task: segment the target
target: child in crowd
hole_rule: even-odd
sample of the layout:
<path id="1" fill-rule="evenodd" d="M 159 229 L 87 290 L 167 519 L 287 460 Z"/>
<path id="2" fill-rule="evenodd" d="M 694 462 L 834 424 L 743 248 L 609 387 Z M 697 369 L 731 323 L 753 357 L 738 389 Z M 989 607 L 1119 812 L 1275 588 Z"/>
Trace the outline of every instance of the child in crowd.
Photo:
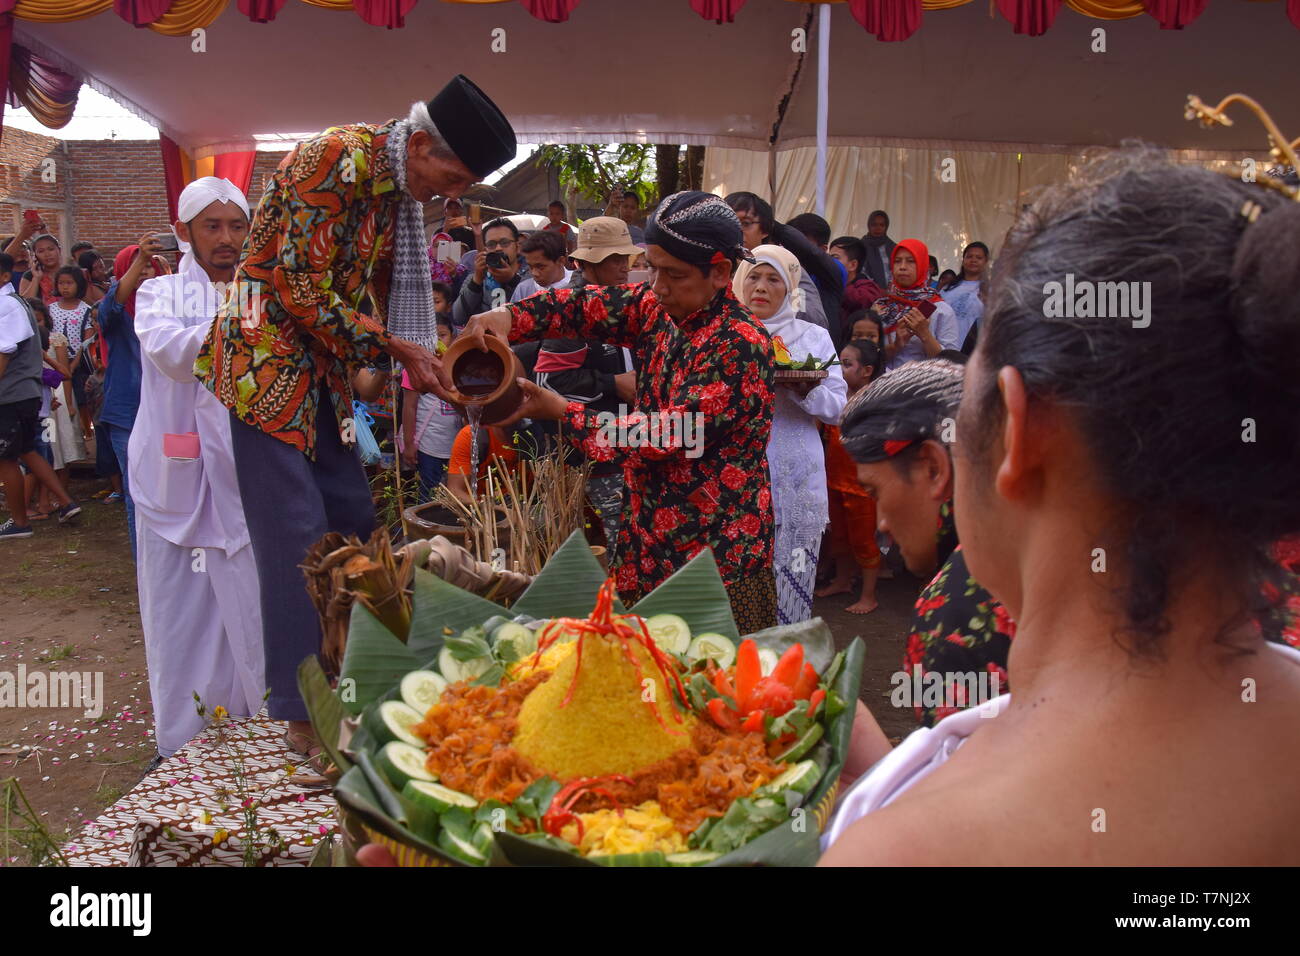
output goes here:
<path id="1" fill-rule="evenodd" d="M 411 389 L 409 377 L 403 375 L 402 461 L 408 468 L 417 468 L 419 476 L 419 496 L 421 503 L 430 500 L 434 489 L 444 481 L 454 442 L 464 423 L 459 409 L 430 393 L 419 393 Z M 434 296 L 440 354 L 451 342 L 454 334 L 451 322 L 449 287 L 441 283 L 434 283 Z"/>
<path id="2" fill-rule="evenodd" d="M 872 312 L 864 309 L 849 315 L 848 323 L 850 330 L 849 342 L 863 340 L 873 342 L 879 347 L 883 340 L 883 324 L 879 317 Z"/>
<path id="3" fill-rule="evenodd" d="M 851 592 L 855 567 L 861 571 L 862 583 L 858 600 L 844 609 L 850 613 L 865 614 L 877 609 L 875 588 L 881 565 L 881 555 L 876 543 L 876 504 L 858 482 L 856 467 L 841 444 L 838 426 L 826 426 L 826 464 L 830 521 L 830 553 L 835 563 L 835 576 L 828 584 L 814 593 L 819 597 Z M 855 338 L 840 353 L 842 372 L 849 391 L 849 401 L 875 378 L 882 362 L 878 345 L 868 340 Z"/>
<path id="4" fill-rule="evenodd" d="M 69 389 L 72 399 L 69 412 L 75 407 L 75 414 L 79 420 L 83 442 L 87 444 L 93 439 L 90 415 L 85 393 L 85 383 L 90 373 L 90 367 L 81 354 L 92 334 L 93 325 L 90 321 L 91 306 L 85 301 L 89 284 L 86 273 L 76 266 L 64 266 L 55 273 L 54 289 L 58 297 L 48 304 L 51 333 L 63 335 L 67 339 L 68 360 L 72 375 Z"/>
<path id="5" fill-rule="evenodd" d="M 475 492 L 470 491 L 469 476 L 473 465 L 472 456 L 473 435 L 471 427 L 467 425 L 455 436 L 447 468 L 446 483 L 449 490 L 459 498 L 467 502 L 472 501 L 475 493 L 482 495 L 485 489 L 483 484 L 489 466 L 514 471 L 519 467 L 520 455 L 515 446 L 516 429 L 491 426 L 481 426 L 478 437 L 478 472 Z"/>

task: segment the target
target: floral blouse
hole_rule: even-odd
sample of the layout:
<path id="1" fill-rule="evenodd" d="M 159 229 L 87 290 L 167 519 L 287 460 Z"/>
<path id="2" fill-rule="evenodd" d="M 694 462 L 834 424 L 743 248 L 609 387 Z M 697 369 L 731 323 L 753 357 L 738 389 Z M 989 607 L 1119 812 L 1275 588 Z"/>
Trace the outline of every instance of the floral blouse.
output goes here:
<path id="1" fill-rule="evenodd" d="M 747 578 L 772 576 L 774 522 L 766 453 L 773 415 L 773 355 L 769 334 L 726 288 L 708 306 L 678 323 L 668 316 L 647 284 L 643 284 L 550 291 L 510 304 L 512 341 L 567 337 L 590 338 L 632 349 L 637 370 L 637 411 L 612 421 L 574 401 L 568 405 L 561 432 L 592 461 L 621 461 L 626 485 L 621 524 L 612 562 L 619 594 L 630 607 L 706 546 L 711 547 L 729 594 L 736 595 Z M 703 426 L 694 440 L 679 427 L 686 422 Z M 656 445 L 647 440 L 657 430 L 665 438 Z"/>
<path id="2" fill-rule="evenodd" d="M 963 708 L 984 702 L 967 698 L 971 683 L 990 697 L 1010 691 L 1006 668 L 1015 625 L 1005 608 L 970 576 L 960 546 L 957 542 L 950 500 L 942 506 L 938 532 L 940 557 L 949 554 L 936 575 L 919 595 L 905 651 L 903 669 L 911 681 L 910 688 L 932 686 L 941 678 L 926 678 L 931 672 L 941 676 L 943 692 L 912 699 L 919 722 L 928 727 Z"/>

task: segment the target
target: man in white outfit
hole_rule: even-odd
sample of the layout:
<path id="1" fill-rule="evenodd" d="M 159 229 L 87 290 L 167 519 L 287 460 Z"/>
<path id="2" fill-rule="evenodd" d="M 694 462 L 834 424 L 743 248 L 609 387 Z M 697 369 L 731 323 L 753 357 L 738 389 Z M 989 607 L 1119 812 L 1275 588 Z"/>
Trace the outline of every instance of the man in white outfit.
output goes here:
<path id="1" fill-rule="evenodd" d="M 235 472 L 228 409 L 194 378 L 193 365 L 234 273 L 249 225 L 249 209 L 243 193 L 228 180 L 205 176 L 188 185 L 179 197 L 176 230 L 183 255 L 176 274 L 149 279 L 138 289 L 134 322 L 142 356 L 141 401 L 129 448 L 129 484 L 135 493 L 138 548 L 138 588 L 159 754 L 170 757 L 203 728 L 192 697 L 196 692 L 210 713 L 219 704 L 238 717 L 259 712 L 266 692 L 258 576 Z"/>

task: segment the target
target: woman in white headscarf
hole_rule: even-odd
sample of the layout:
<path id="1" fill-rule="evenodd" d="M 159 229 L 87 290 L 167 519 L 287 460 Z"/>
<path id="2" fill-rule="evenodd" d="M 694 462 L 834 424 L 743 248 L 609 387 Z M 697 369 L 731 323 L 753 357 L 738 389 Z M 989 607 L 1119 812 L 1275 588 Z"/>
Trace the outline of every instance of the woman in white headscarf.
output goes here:
<path id="1" fill-rule="evenodd" d="M 806 620 L 811 616 L 813 590 L 821 538 L 829 518 L 824 454 L 817 423 L 837 424 L 845 403 L 848 390 L 838 365 L 830 367 L 827 379 L 776 385 L 773 423 L 767 451 L 776 524 L 774 560 L 780 625 Z M 795 316 L 799 310 L 801 268 L 794 255 L 778 245 L 761 245 L 751 250 L 755 263 L 742 262 L 732 282 L 735 293 L 773 337 L 779 336 L 793 359 L 799 361 L 811 355 L 822 361 L 836 359 L 835 345 L 827 331 Z"/>

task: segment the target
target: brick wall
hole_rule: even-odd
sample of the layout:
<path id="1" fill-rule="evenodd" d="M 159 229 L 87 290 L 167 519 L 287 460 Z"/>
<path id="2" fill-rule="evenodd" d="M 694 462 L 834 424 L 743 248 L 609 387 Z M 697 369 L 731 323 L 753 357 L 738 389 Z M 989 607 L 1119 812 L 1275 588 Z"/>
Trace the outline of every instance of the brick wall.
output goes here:
<path id="1" fill-rule="evenodd" d="M 89 240 L 109 260 L 125 246 L 135 243 L 143 233 L 163 229 L 169 222 L 160 147 L 157 141 L 99 140 L 62 140 L 7 127 L 0 142 L 0 235 L 12 235 L 20 228 L 22 210 L 36 208 L 67 251 L 72 241 Z M 265 180 L 277 167 L 285 153 L 258 152 L 249 192 L 252 206 L 260 199 Z M 53 161 L 54 182 L 44 181 L 47 159 Z"/>

